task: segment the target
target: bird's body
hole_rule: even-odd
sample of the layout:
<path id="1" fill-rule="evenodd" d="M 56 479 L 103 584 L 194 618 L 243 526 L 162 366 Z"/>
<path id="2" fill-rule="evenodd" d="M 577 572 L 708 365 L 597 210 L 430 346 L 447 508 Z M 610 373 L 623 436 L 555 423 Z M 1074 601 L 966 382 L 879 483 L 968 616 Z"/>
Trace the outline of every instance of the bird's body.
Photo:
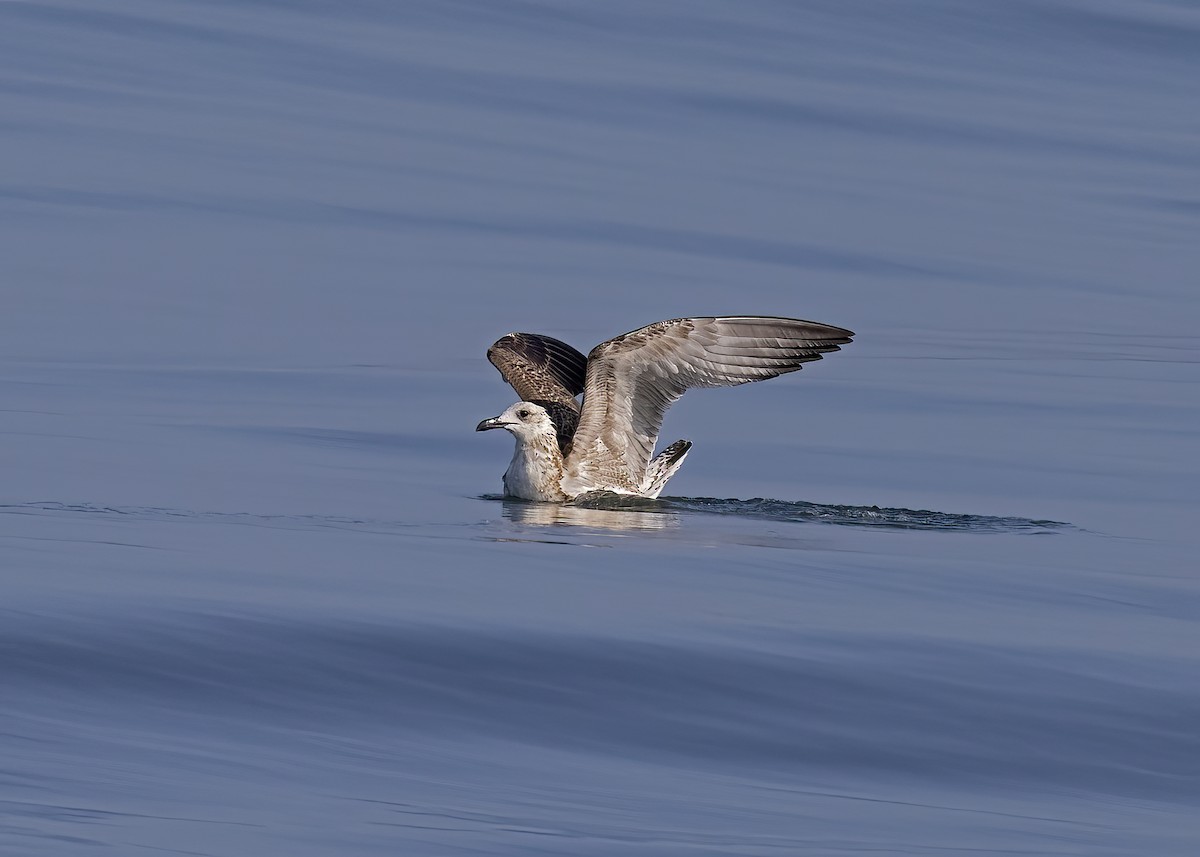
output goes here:
<path id="1" fill-rule="evenodd" d="M 851 341 L 852 331 L 797 319 L 765 317 L 700 317 L 659 322 L 609 340 L 594 348 L 587 358 L 567 344 L 538 334 L 513 333 L 501 338 L 488 350 L 488 357 L 523 399 L 499 416 L 479 423 L 478 431 L 502 427 L 516 437 L 516 450 L 504 477 L 505 496 L 549 502 L 566 502 L 587 494 L 603 492 L 655 498 L 681 465 L 692 444 L 679 440 L 651 458 L 665 412 L 688 388 L 732 386 L 789 373 Z"/>
<path id="2" fill-rule="evenodd" d="M 570 499 L 561 486 L 563 475 L 563 458 L 556 438 L 549 431 L 524 438 L 518 437 L 513 456 L 503 478 L 504 494 L 508 496 L 534 500 L 563 502 Z"/>

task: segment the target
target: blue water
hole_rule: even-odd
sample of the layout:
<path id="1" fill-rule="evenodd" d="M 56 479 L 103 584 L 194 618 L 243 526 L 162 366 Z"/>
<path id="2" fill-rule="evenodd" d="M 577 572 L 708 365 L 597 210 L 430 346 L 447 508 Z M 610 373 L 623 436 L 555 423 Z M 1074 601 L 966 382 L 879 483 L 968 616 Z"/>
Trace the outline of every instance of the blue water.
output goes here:
<path id="1" fill-rule="evenodd" d="M 0 855 L 331 855 L 1179 855 L 1200 854 L 1200 80 L 1200 6 L 1164 0 L 740 3 L 343 2 L 44 0 L 0 5 Z M 795 375 L 733 390 L 691 392 L 669 413 L 663 439 L 691 438 L 693 451 L 661 503 L 564 508 L 498 499 L 510 439 L 472 429 L 515 399 L 483 356 L 489 342 L 512 329 L 550 333 L 581 348 L 659 318 L 720 313 L 795 315 L 855 329 L 856 343 Z"/>

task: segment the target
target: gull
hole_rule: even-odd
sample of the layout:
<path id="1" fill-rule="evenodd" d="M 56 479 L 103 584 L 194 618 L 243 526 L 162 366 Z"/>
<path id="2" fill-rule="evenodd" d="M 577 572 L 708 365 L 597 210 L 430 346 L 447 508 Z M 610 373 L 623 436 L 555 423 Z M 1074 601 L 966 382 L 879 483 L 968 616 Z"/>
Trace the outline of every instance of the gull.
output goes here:
<path id="1" fill-rule="evenodd" d="M 505 429 L 515 437 L 515 453 L 503 478 L 504 496 L 561 504 L 598 492 L 656 499 L 669 479 L 677 472 L 692 445 L 687 439 L 674 442 L 653 457 L 665 411 L 690 388 L 732 386 L 768 379 L 797 370 L 850 342 L 854 334 L 850 330 L 810 321 L 779 317 L 727 316 L 683 318 L 660 321 L 608 340 L 595 347 L 586 358 L 569 344 L 541 334 L 509 333 L 489 347 L 487 357 L 522 399 L 498 416 L 481 421 L 475 430 Z"/>

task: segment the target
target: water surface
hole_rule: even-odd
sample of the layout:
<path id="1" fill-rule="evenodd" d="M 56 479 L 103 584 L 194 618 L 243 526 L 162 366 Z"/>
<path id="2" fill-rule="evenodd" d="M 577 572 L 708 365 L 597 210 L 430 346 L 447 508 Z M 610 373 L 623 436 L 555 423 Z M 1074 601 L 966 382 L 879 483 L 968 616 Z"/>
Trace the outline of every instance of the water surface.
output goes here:
<path id="1" fill-rule="evenodd" d="M 176 2 L 0 2 L 0 582 L 0 853 L 13 854 L 375 855 L 988 854 L 1192 857 L 1200 840 L 1200 581 L 1197 577 L 1200 271 L 1200 16 L 1193 3 L 1051 0 L 1013 2 L 581 4 Z M 712 313 L 784 314 L 850 327 L 859 335 L 844 351 L 771 383 L 689 394 L 669 414 L 662 439 L 696 443 L 664 501 L 644 507 L 545 506 L 497 498 L 510 440 L 472 428 L 513 401 L 483 352 L 509 329 L 543 331 L 581 348 L 658 318 Z"/>

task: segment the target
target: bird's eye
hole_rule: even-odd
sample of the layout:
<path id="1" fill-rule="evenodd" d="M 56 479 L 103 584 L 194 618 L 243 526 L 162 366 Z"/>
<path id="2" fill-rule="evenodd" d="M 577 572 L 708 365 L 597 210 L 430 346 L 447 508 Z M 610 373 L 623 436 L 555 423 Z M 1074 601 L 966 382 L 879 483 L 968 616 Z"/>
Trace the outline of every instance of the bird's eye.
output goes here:
<path id="1" fill-rule="evenodd" d="M 517 414 L 519 418 L 524 419 L 528 418 L 530 414 L 529 410 L 523 409 L 519 410 Z"/>

